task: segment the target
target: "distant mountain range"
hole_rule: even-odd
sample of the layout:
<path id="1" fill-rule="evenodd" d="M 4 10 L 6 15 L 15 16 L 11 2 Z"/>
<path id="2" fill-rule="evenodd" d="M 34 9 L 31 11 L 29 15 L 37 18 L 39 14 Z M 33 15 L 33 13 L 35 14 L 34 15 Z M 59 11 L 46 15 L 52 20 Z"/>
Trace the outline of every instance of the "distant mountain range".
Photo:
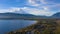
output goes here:
<path id="1" fill-rule="evenodd" d="M 55 18 L 60 18 L 60 12 L 57 13 L 53 15 L 51 16 Z"/>
<path id="2" fill-rule="evenodd" d="M 18 19 L 38 19 L 49 18 L 60 18 L 60 12 L 57 13 L 51 16 L 38 16 L 30 14 L 24 14 L 12 13 L 0 13 L 0 19 L 6 18 L 15 19 L 15 18 Z"/>

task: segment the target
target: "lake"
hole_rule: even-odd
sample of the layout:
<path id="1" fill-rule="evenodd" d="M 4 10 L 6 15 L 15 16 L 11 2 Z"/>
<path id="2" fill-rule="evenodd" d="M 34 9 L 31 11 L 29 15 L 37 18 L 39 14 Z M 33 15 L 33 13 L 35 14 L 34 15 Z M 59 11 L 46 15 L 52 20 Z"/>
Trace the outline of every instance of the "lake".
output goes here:
<path id="1" fill-rule="evenodd" d="M 18 29 L 26 27 L 36 23 L 36 21 L 30 20 L 0 20 L 0 34 L 5 34 L 6 32 L 15 31 L 13 30 L 18 30 Z"/>

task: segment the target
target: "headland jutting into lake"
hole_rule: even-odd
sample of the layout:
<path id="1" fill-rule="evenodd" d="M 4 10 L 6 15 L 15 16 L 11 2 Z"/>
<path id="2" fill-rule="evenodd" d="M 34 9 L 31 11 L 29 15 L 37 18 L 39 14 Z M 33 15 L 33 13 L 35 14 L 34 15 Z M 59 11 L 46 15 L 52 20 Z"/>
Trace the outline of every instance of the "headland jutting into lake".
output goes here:
<path id="1" fill-rule="evenodd" d="M 20 29 L 18 29 L 14 31 L 8 32 L 8 34 L 60 34 L 60 19 L 39 19 L 41 20 L 37 20 L 37 23 L 27 27 Z"/>

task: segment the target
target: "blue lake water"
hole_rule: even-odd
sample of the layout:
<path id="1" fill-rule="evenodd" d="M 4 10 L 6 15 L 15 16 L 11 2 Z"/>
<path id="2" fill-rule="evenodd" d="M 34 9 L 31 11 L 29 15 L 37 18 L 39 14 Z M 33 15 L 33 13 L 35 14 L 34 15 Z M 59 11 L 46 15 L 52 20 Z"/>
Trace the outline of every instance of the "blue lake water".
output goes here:
<path id="1" fill-rule="evenodd" d="M 5 34 L 7 32 L 16 30 L 22 28 L 29 26 L 36 23 L 36 21 L 26 20 L 0 20 L 0 34 Z"/>

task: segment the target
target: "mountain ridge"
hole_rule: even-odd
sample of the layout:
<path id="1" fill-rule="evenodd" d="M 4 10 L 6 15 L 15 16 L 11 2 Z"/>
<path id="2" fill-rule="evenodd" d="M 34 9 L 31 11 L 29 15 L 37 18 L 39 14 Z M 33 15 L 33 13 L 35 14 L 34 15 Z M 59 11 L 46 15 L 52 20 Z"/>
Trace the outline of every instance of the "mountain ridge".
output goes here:
<path id="1" fill-rule="evenodd" d="M 0 18 L 18 18 L 22 19 L 20 18 L 25 19 L 40 19 L 51 18 L 60 18 L 60 12 L 58 13 L 53 14 L 55 15 L 49 16 L 38 16 L 30 14 L 25 14 L 13 13 L 0 13 Z"/>

